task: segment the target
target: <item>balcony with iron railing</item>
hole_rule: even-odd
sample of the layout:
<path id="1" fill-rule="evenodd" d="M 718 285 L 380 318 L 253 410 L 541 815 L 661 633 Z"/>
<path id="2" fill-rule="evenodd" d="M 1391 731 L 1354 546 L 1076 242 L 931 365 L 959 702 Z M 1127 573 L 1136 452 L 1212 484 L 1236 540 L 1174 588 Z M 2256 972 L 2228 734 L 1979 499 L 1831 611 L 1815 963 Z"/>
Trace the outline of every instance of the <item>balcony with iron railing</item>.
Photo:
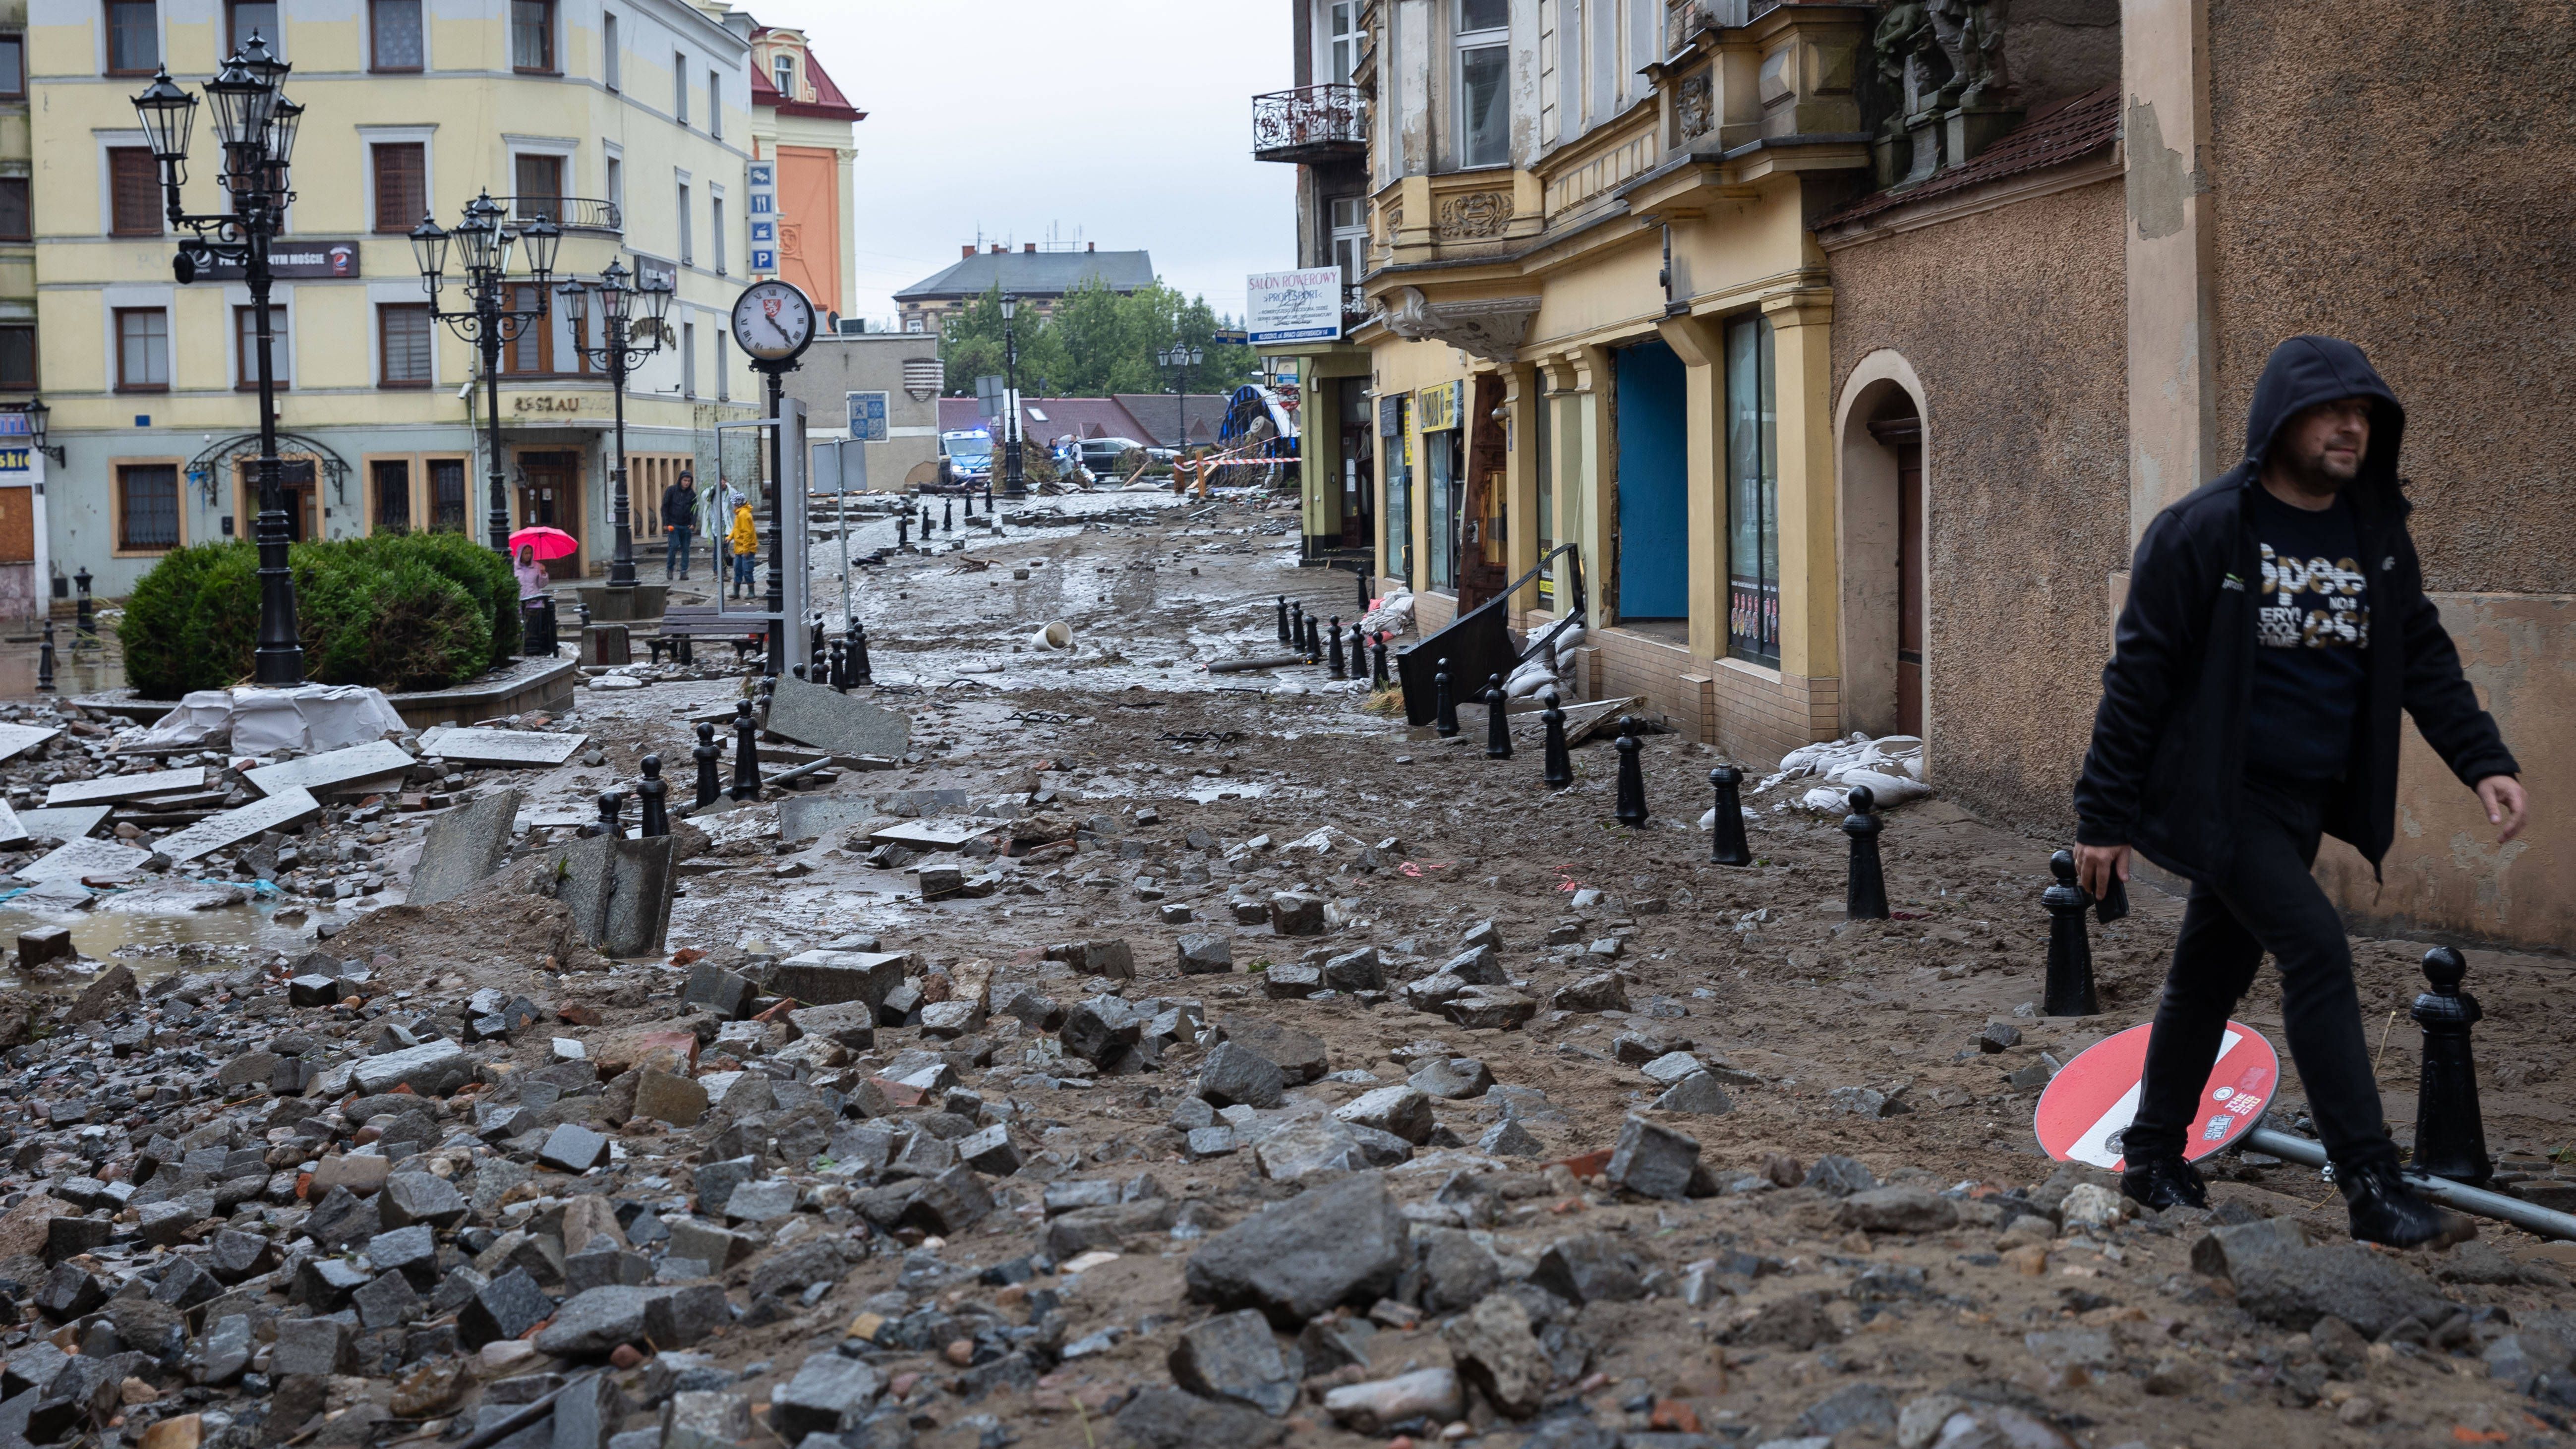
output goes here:
<path id="1" fill-rule="evenodd" d="M 622 215 L 619 205 L 606 200 L 564 196 L 531 196 L 504 197 L 495 199 L 512 220 L 522 222 L 550 217 L 567 233 L 622 234 Z"/>
<path id="2" fill-rule="evenodd" d="M 1345 84 L 1322 84 L 1255 96 L 1255 158 L 1263 161 L 1311 164 L 1341 159 L 1358 160 L 1366 154 L 1368 113 L 1367 101 L 1356 87 Z"/>

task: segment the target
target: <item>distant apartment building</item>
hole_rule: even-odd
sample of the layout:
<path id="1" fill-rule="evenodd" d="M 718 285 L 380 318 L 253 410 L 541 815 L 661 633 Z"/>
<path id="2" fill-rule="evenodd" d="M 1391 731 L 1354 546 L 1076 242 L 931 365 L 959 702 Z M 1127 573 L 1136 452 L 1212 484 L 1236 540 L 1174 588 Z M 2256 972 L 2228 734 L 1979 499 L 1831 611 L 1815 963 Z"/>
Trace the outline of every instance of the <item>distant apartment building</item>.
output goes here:
<path id="1" fill-rule="evenodd" d="M 940 333 L 946 315 L 995 290 L 1015 295 L 1039 317 L 1050 316 L 1065 296 L 1095 281 L 1123 294 L 1143 290 L 1157 280 L 1148 251 L 1043 250 L 1029 242 L 1016 252 L 996 242 L 980 252 L 974 245 L 961 244 L 961 261 L 894 294 L 905 331 Z"/>

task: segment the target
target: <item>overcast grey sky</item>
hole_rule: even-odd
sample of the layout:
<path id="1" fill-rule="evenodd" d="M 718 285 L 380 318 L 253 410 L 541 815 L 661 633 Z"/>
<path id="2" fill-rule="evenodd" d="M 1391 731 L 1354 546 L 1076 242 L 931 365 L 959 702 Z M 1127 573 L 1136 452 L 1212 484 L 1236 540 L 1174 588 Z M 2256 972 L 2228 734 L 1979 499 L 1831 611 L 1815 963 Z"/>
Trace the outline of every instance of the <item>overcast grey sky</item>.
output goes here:
<path id="1" fill-rule="evenodd" d="M 1163 278 L 1239 319 L 1247 273 L 1294 265 L 1294 167 L 1251 159 L 1251 96 L 1292 84 L 1287 0 L 739 0 L 763 23 L 805 29 L 824 67 L 869 119 L 858 124 L 855 199 L 859 315 L 891 318 L 893 292 L 954 262 L 968 241 L 1095 243 L 1103 250 L 1146 248 Z"/>

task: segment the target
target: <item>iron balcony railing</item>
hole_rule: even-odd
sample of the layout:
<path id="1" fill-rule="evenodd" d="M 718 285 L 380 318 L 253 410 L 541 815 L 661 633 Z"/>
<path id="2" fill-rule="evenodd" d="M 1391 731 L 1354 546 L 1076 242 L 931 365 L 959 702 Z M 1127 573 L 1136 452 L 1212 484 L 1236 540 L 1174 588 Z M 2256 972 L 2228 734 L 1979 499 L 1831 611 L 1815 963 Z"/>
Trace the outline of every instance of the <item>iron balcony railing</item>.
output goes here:
<path id="1" fill-rule="evenodd" d="M 1367 144 L 1368 102 L 1356 87 L 1345 84 L 1324 84 L 1254 96 L 1256 159 L 1303 162 L 1364 152 Z"/>
<path id="2" fill-rule="evenodd" d="M 601 199 L 560 196 L 514 196 L 496 199 L 514 221 L 531 221 L 543 217 L 550 218 L 566 231 L 595 232 L 613 234 L 622 234 L 622 213 L 617 204 Z"/>

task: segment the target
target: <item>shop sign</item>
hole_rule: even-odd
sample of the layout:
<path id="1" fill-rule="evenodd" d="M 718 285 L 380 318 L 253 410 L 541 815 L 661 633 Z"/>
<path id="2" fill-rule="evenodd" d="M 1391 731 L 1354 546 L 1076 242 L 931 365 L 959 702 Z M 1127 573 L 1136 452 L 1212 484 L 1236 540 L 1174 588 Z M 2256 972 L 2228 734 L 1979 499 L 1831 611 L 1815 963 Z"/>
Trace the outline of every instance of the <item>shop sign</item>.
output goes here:
<path id="1" fill-rule="evenodd" d="M 281 238 L 271 242 L 270 265 L 273 276 L 280 279 L 333 279 L 356 278 L 361 275 L 359 246 L 355 240 L 292 240 Z M 196 282 L 228 282 L 244 280 L 246 273 L 243 262 L 209 258 L 195 273 Z"/>
<path id="2" fill-rule="evenodd" d="M 1464 405 L 1464 381 L 1456 381 L 1419 390 L 1417 414 L 1421 431 L 1428 433 L 1460 428 Z"/>
<path id="3" fill-rule="evenodd" d="M 512 414 L 520 416 L 560 416 L 577 415 L 587 410 L 584 395 L 516 394 L 510 398 Z"/>
<path id="4" fill-rule="evenodd" d="M 1255 347 L 1294 342 L 1338 340 L 1342 335 L 1341 274 L 1337 268 L 1251 273 L 1247 280 L 1247 342 Z"/>

